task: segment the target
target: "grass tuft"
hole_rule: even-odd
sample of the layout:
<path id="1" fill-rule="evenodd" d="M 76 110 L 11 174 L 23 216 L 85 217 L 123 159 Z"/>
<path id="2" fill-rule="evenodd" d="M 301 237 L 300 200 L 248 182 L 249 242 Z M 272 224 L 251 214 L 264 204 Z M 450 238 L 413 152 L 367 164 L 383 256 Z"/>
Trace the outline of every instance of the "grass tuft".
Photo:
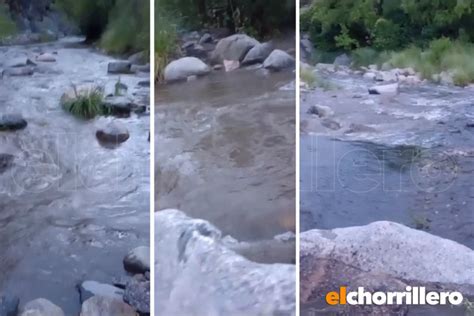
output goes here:
<path id="1" fill-rule="evenodd" d="M 78 118 L 85 119 L 91 119 L 99 115 L 105 115 L 109 114 L 107 109 L 104 105 L 104 97 L 102 88 L 98 87 L 94 87 L 85 91 L 84 90 L 78 91 L 77 87 L 73 86 L 74 94 L 76 94 L 72 97 L 68 96 L 63 100 L 62 105 L 63 109 Z"/>

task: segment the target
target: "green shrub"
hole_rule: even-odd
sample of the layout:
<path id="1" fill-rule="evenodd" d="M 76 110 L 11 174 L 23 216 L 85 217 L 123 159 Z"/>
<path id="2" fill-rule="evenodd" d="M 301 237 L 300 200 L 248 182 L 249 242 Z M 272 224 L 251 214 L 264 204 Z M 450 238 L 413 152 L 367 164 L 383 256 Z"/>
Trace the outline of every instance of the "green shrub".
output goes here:
<path id="1" fill-rule="evenodd" d="M 7 7 L 1 3 L 0 4 L 0 39 L 2 39 L 11 35 L 15 33 L 16 31 L 16 27 L 14 23 L 10 17 L 9 14 Z"/>
<path id="2" fill-rule="evenodd" d="M 62 100 L 62 106 L 64 110 L 70 113 L 78 118 L 85 119 L 91 119 L 97 116 L 101 115 L 105 115 L 110 114 L 108 110 L 104 105 L 104 97 L 102 88 L 98 87 L 91 88 L 86 91 L 82 90 L 78 92 L 77 87 L 73 87 L 75 96 L 68 96 Z"/>
<path id="3" fill-rule="evenodd" d="M 149 51 L 150 33 L 149 35 L 150 21 L 149 17 L 150 11 L 149 2 L 144 0 L 118 0 L 110 14 L 109 22 L 100 42 L 101 46 L 109 52 L 114 53 L 145 51 Z"/>

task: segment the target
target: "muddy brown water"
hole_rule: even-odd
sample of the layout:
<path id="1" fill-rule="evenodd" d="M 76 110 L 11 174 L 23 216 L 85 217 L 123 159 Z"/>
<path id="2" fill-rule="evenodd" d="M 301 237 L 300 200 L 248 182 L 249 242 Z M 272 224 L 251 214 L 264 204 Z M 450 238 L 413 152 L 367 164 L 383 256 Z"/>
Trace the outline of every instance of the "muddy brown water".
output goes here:
<path id="1" fill-rule="evenodd" d="M 57 63 L 37 65 L 42 69 L 29 77 L 5 77 L 0 80 L 0 113 L 21 113 L 28 122 L 27 128 L 21 131 L 0 133 L 0 152 L 14 155 L 13 165 L 0 175 L 0 292 L 19 296 L 22 303 L 41 297 L 48 299 L 63 308 L 67 315 L 78 315 L 80 304 L 76 284 L 83 280 L 94 280 L 111 284 L 112 278 L 124 275 L 122 260 L 129 250 L 149 243 L 149 144 L 148 140 L 149 117 L 133 115 L 129 118 L 120 119 L 129 129 L 130 139 L 118 148 L 108 149 L 100 146 L 95 136 L 96 127 L 115 119 L 111 117 L 102 117 L 87 122 L 78 120 L 63 111 L 59 104 L 60 95 L 74 84 L 93 82 L 101 85 L 118 80 L 118 76 L 107 75 L 107 64 L 113 59 L 81 44 L 81 39 L 69 38 L 59 42 L 30 46 L 0 47 L 0 64 L 19 56 L 28 56 L 32 58 L 40 52 L 56 52 Z M 148 103 L 149 89 L 138 88 L 138 82 L 149 77 L 121 76 L 121 82 L 127 84 L 131 93 L 135 93 L 144 105 Z"/>
<path id="2" fill-rule="evenodd" d="M 167 208 L 179 208 L 192 217 L 205 219 L 217 226 L 225 234 L 243 241 L 254 241 L 272 239 L 275 235 L 294 229 L 295 208 L 294 204 L 295 162 L 294 150 L 295 142 L 295 92 L 291 85 L 295 74 L 291 71 L 287 71 L 265 75 L 261 69 L 240 69 L 230 73 L 219 71 L 193 82 L 161 86 L 156 91 L 155 121 L 156 147 L 156 210 Z"/>

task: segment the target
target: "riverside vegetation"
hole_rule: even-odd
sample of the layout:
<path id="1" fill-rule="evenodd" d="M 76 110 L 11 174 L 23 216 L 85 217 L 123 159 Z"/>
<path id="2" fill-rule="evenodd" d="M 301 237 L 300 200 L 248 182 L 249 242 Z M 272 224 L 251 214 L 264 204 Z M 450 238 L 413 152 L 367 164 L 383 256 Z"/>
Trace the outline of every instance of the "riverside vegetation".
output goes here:
<path id="1" fill-rule="evenodd" d="M 301 17 L 302 31 L 308 33 L 311 39 L 321 51 L 316 57 L 320 62 L 324 58 L 344 51 L 351 54 L 353 61 L 352 65 L 358 67 L 375 63 L 386 68 L 395 67 L 402 68 L 411 67 L 425 79 L 440 82 L 440 73 L 445 72 L 450 76 L 454 85 L 465 86 L 474 82 L 474 62 L 471 57 L 474 52 L 474 1 L 430 1 L 388 0 L 384 1 L 372 0 L 341 1 L 325 0 L 315 2 L 304 9 Z"/>

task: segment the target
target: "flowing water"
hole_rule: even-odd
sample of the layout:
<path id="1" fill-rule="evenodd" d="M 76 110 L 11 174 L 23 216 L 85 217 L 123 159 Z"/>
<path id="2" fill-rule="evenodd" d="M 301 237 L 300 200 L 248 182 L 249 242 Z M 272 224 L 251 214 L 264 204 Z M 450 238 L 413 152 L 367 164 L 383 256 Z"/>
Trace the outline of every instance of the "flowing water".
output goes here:
<path id="1" fill-rule="evenodd" d="M 0 65 L 18 56 L 29 56 L 33 61 L 35 55 L 41 52 L 57 53 L 55 63 L 39 63 L 35 75 L 28 77 L 3 77 L 0 81 L 0 113 L 21 113 L 28 122 L 27 129 L 15 132 L 0 132 L 0 153 L 14 155 L 13 165 L 0 174 L 0 292 L 19 296 L 22 302 L 43 297 L 62 307 L 67 315 L 77 314 L 80 306 L 78 293 L 75 287 L 78 282 L 88 279 L 111 284 L 112 278 L 123 275 L 122 258 L 134 247 L 148 244 L 149 236 L 149 144 L 148 140 L 149 117 L 144 115 L 118 119 L 126 125 L 130 133 L 130 139 L 116 149 L 101 147 L 95 137 L 97 127 L 115 119 L 111 117 L 103 117 L 88 121 L 78 120 L 63 111 L 59 104 L 60 97 L 72 84 L 93 83 L 100 85 L 118 81 L 118 76 L 107 75 L 107 65 L 112 59 L 80 43 L 80 39 L 68 38 L 58 42 L 32 46 L 0 47 Z M 148 103 L 149 88 L 138 88 L 138 81 L 148 80 L 148 76 L 143 77 L 127 75 L 119 78 L 144 106 Z"/>
<path id="2" fill-rule="evenodd" d="M 271 239 L 276 235 L 294 228 L 294 202 L 295 161 L 293 149 L 295 145 L 295 91 L 291 84 L 294 78 L 293 71 L 265 74 L 262 69 L 240 69 L 229 73 L 221 71 L 195 81 L 158 87 L 155 124 L 156 128 L 156 190 L 157 210 L 167 208 L 179 208 L 192 217 L 206 219 L 223 231 L 239 240 L 252 241 Z"/>
<path id="3" fill-rule="evenodd" d="M 369 96 L 367 89 L 372 83 L 356 76 L 336 76 L 325 78 L 332 83 L 332 89 L 302 93 L 301 114 L 302 129 L 301 142 L 301 215 L 300 219 L 301 231 L 363 225 L 376 221 L 387 220 L 396 222 L 459 242 L 474 249 L 474 188 L 472 184 L 474 173 L 474 130 L 472 126 L 474 118 L 474 90 L 425 84 L 419 87 L 402 86 L 399 96 Z M 462 315 L 465 311 L 449 309 L 412 308 L 409 315 Z M 322 118 L 307 112 L 315 105 L 328 106 Z"/>

